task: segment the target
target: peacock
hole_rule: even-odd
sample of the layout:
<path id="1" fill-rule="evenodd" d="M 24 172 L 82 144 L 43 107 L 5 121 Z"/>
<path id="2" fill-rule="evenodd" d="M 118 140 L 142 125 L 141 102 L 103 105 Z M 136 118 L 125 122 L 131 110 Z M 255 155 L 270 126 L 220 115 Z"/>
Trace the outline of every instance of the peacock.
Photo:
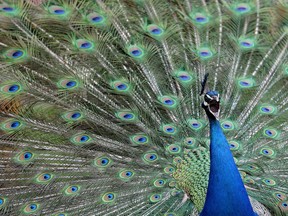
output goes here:
<path id="1" fill-rule="evenodd" d="M 288 215 L 288 49 L 288 2 L 283 0 L 75 0 L 0 0 L 0 168 L 0 215 L 103 216 L 257 216 Z"/>

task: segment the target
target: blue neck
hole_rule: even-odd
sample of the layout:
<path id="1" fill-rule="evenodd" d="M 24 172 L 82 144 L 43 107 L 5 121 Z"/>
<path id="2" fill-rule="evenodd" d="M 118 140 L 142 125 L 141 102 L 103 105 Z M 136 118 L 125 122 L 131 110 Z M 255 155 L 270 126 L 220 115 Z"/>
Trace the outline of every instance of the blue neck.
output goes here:
<path id="1" fill-rule="evenodd" d="M 253 216 L 257 215 L 253 211 L 245 188 L 238 170 L 236 166 L 226 138 L 221 128 L 219 121 L 215 119 L 209 118 L 210 126 L 210 159 L 211 163 L 210 168 L 209 181 L 207 193 L 204 207 L 200 215 L 203 216 Z"/>

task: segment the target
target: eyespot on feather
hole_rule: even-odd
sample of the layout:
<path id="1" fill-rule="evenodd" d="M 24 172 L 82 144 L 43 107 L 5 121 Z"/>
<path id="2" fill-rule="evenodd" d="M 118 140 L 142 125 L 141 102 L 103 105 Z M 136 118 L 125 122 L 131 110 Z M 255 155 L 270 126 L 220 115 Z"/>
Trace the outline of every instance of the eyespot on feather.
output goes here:
<path id="1" fill-rule="evenodd" d="M 244 51 L 246 50 L 250 50 L 254 48 L 255 48 L 256 44 L 256 40 L 253 38 L 240 38 L 238 42 L 238 45 L 240 49 Z"/>
<path id="2" fill-rule="evenodd" d="M 57 84 L 60 89 L 64 89 L 69 90 L 75 89 L 79 87 L 79 83 L 78 81 L 74 79 L 71 79 L 67 78 L 69 79 L 64 79 L 60 80 Z"/>
<path id="3" fill-rule="evenodd" d="M 203 128 L 204 126 L 204 125 L 201 120 L 193 119 L 188 119 L 187 122 L 187 124 L 192 130 L 197 131 Z"/>
<path id="4" fill-rule="evenodd" d="M 130 170 L 124 170 L 120 172 L 119 172 L 118 176 L 119 176 L 121 180 L 126 181 L 130 180 L 134 175 L 134 172 Z"/>
<path id="5" fill-rule="evenodd" d="M 195 147 L 196 143 L 196 140 L 192 137 L 188 137 L 184 139 L 183 142 L 186 148 L 191 148 Z"/>
<path id="6" fill-rule="evenodd" d="M 6 95 L 15 95 L 20 93 L 21 91 L 22 93 L 23 87 L 18 83 L 12 83 L 10 84 L 5 84 L 1 86 L 0 87 L 0 92 L 1 92 Z"/>
<path id="7" fill-rule="evenodd" d="M 173 155 L 176 154 L 180 154 L 182 151 L 182 149 L 180 145 L 176 144 L 172 144 L 168 146 L 167 145 L 166 149 L 169 153 Z"/>
<path id="8" fill-rule="evenodd" d="M 112 164 L 112 160 L 109 158 L 105 156 L 101 156 L 101 157 L 95 159 L 94 161 L 94 165 L 99 168 L 105 168 L 111 165 Z"/>
<path id="9" fill-rule="evenodd" d="M 92 24 L 96 26 L 103 26 L 107 24 L 106 21 L 107 21 L 105 16 L 102 14 L 95 12 L 91 13 L 87 15 L 87 20 Z"/>
<path id="10" fill-rule="evenodd" d="M 48 12 L 53 15 L 55 15 L 59 17 L 63 17 L 69 14 L 69 11 L 65 8 L 61 6 L 53 5 L 49 7 L 48 8 Z"/>
<path id="11" fill-rule="evenodd" d="M 177 134 L 178 132 L 178 131 L 177 127 L 173 124 L 163 124 L 165 125 L 161 125 L 160 130 L 164 132 L 164 133 L 168 135 L 172 135 L 172 136 Z"/>
<path id="12" fill-rule="evenodd" d="M 182 158 L 178 156 L 179 157 L 174 157 L 173 160 L 173 164 L 178 165 L 176 164 L 181 163 L 182 159 Z"/>
<path id="13" fill-rule="evenodd" d="M 79 185 L 69 185 L 71 186 L 66 186 L 64 189 L 64 194 L 67 195 L 74 195 L 78 194 L 81 188 Z"/>
<path id="14" fill-rule="evenodd" d="M 197 49 L 197 53 L 196 51 L 198 57 L 202 60 L 207 60 L 211 59 L 214 55 L 214 51 L 211 48 L 207 47 L 199 47 L 201 48 Z"/>
<path id="15" fill-rule="evenodd" d="M 144 57 L 145 54 L 143 48 L 139 47 L 141 46 L 132 45 L 128 47 L 128 54 L 132 57 L 136 59 L 140 59 Z"/>
<path id="16" fill-rule="evenodd" d="M 30 163 L 32 161 L 33 161 L 35 155 L 30 151 L 24 151 L 22 152 L 21 152 L 14 157 L 16 158 L 14 158 L 17 163 L 23 163 L 21 164 Z"/>
<path id="17" fill-rule="evenodd" d="M 211 20 L 211 16 L 204 11 L 203 10 L 199 10 L 195 11 L 195 10 L 191 12 L 190 11 L 189 16 L 190 18 L 192 23 L 197 27 L 201 28 L 207 26 Z"/>
<path id="18" fill-rule="evenodd" d="M 288 201 L 282 201 L 284 202 L 280 202 L 278 205 L 283 212 L 288 212 Z"/>
<path id="19" fill-rule="evenodd" d="M 50 182 L 54 177 L 54 175 L 49 173 L 43 173 L 41 174 L 36 176 L 36 183 L 41 184 L 46 184 Z"/>
<path id="20" fill-rule="evenodd" d="M 144 144 L 148 144 L 150 140 L 148 136 L 145 134 L 137 134 L 133 135 L 129 137 L 133 144 L 139 145 Z"/>
<path id="21" fill-rule="evenodd" d="M 154 186 L 158 188 L 164 187 L 166 183 L 167 182 L 163 179 L 156 179 L 153 183 Z"/>
<path id="22" fill-rule="evenodd" d="M 162 195 L 160 194 L 152 194 L 149 198 L 150 202 L 154 203 L 158 202 L 162 200 Z"/>
<path id="23" fill-rule="evenodd" d="M 283 201 L 287 199 L 287 197 L 284 193 L 280 192 L 274 192 L 273 195 L 276 199 L 281 200 Z"/>
<path id="24" fill-rule="evenodd" d="M 158 99 L 162 105 L 163 106 L 167 108 L 172 109 L 176 108 L 178 106 L 178 102 L 176 97 L 174 96 L 170 96 L 166 95 L 168 96 L 162 96 L 158 97 Z"/>
<path id="25" fill-rule="evenodd" d="M 263 148 L 260 150 L 260 154 L 261 154 L 267 157 L 272 158 L 276 156 L 276 154 L 274 150 L 270 148 Z"/>
<path id="26" fill-rule="evenodd" d="M 77 48 L 78 49 L 82 51 L 90 51 L 94 49 L 95 45 L 94 43 L 88 40 L 84 39 L 78 39 L 74 42 L 75 44 L 75 45 Z"/>
<path id="27" fill-rule="evenodd" d="M 111 88 L 115 90 L 116 92 L 121 93 L 130 93 L 131 89 L 131 85 L 127 82 L 119 80 L 117 80 L 110 83 Z"/>
<path id="28" fill-rule="evenodd" d="M 237 80 L 237 83 L 240 88 L 245 89 L 251 88 L 255 86 L 255 81 L 251 78 L 241 78 Z"/>
<path id="29" fill-rule="evenodd" d="M 102 195 L 102 201 L 105 203 L 109 203 L 113 202 L 116 198 L 116 194 L 111 192 L 108 192 Z"/>
<path id="30" fill-rule="evenodd" d="M 263 130 L 264 137 L 265 136 L 269 138 L 275 139 L 279 136 L 279 132 L 275 129 L 271 128 L 267 128 Z"/>
<path id="31" fill-rule="evenodd" d="M 224 131 L 231 131 L 235 129 L 237 127 L 235 125 L 237 124 L 232 121 L 226 120 L 225 120 L 221 122 L 221 126 Z"/>
<path id="32" fill-rule="evenodd" d="M 144 163 L 145 162 L 152 163 L 158 160 L 158 155 L 154 152 L 147 152 L 149 153 L 145 153 L 143 156 Z"/>
<path id="33" fill-rule="evenodd" d="M 164 168 L 164 172 L 167 174 L 172 174 L 175 170 L 175 168 L 171 166 L 168 166 Z"/>
<path id="34" fill-rule="evenodd" d="M 160 27 L 154 24 L 151 24 L 147 26 L 146 29 L 149 34 L 153 37 L 159 38 L 159 37 L 163 36 L 164 32 L 163 28 Z"/>
<path id="35" fill-rule="evenodd" d="M 194 23 L 195 21 L 198 25 L 199 24 L 203 25 L 208 23 L 209 22 L 209 18 L 206 14 L 202 13 L 197 13 L 193 16 L 192 16 Z"/>
<path id="36" fill-rule="evenodd" d="M 15 13 L 16 9 L 17 10 L 14 6 L 6 4 L 0 4 L 0 13 L 4 13 L 11 14 Z"/>
<path id="37" fill-rule="evenodd" d="M 5 207 L 8 201 L 8 199 L 4 197 L 0 196 L 0 209 Z"/>
<path id="38" fill-rule="evenodd" d="M 261 181 L 264 183 L 266 184 L 264 185 L 271 186 L 275 186 L 276 184 L 276 183 L 273 179 L 267 178 L 266 178 Z"/>
<path id="39" fill-rule="evenodd" d="M 92 137 L 84 133 L 80 133 L 78 134 L 77 134 L 71 137 L 70 140 L 73 143 L 77 145 L 81 145 L 90 143 L 94 140 L 91 138 Z"/>
<path id="40" fill-rule="evenodd" d="M 268 115 L 271 114 L 275 114 L 277 110 L 275 106 L 267 104 L 265 105 L 263 105 L 259 107 L 259 110 L 260 114 Z"/>
<path id="41" fill-rule="evenodd" d="M 241 146 L 240 143 L 239 143 L 235 141 L 230 141 L 229 143 L 230 149 L 231 151 L 235 151 L 239 150 Z"/>
<path id="42" fill-rule="evenodd" d="M 68 122 L 74 122 L 79 120 L 83 118 L 83 114 L 81 112 L 77 111 L 67 111 L 69 112 L 64 112 L 66 113 L 62 114 L 62 118 Z"/>
<path id="43" fill-rule="evenodd" d="M 244 182 L 247 184 L 255 184 L 255 180 L 250 177 L 246 177 L 245 179 L 244 177 Z"/>
<path id="44" fill-rule="evenodd" d="M 240 4 L 236 4 L 232 5 L 232 9 L 234 12 L 234 14 L 239 15 L 247 14 L 247 13 L 251 12 L 251 6 L 249 4 L 243 3 L 238 3 Z"/>
<path id="45" fill-rule="evenodd" d="M 4 54 L 4 56 L 7 60 L 11 60 L 11 62 L 15 62 L 25 60 L 27 58 L 27 54 L 25 50 L 17 48 L 10 48 L 12 49 L 8 49 Z"/>
<path id="46" fill-rule="evenodd" d="M 40 205 L 36 203 L 29 203 L 31 204 L 26 204 L 23 209 L 23 213 L 28 214 L 34 213 L 38 211 L 40 207 Z"/>
<path id="47" fill-rule="evenodd" d="M 22 121 L 14 119 L 9 119 L 1 123 L 1 129 L 4 131 L 9 132 L 13 132 L 19 130 L 23 127 L 24 127 L 24 123 Z"/>
<path id="48" fill-rule="evenodd" d="M 193 81 L 193 77 L 191 73 L 187 71 L 182 70 L 178 70 L 174 72 L 174 75 L 177 81 L 181 83 L 180 84 L 184 86 L 185 87 L 190 86 Z"/>
<path id="49" fill-rule="evenodd" d="M 124 111 L 119 111 L 115 113 L 115 116 L 119 119 L 126 122 L 134 122 L 138 121 L 138 117 L 136 113 L 135 113 L 130 110 L 122 110 Z"/>

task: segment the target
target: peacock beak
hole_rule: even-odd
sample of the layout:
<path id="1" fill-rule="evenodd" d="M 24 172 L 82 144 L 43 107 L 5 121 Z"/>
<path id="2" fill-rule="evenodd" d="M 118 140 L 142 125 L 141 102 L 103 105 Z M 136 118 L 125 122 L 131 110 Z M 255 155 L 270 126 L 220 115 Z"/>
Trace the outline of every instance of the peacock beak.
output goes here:
<path id="1" fill-rule="evenodd" d="M 203 108 L 205 109 L 211 114 L 218 120 L 219 120 L 220 108 L 220 98 L 219 94 L 216 94 L 212 95 L 211 92 L 207 92 L 204 97 Z"/>

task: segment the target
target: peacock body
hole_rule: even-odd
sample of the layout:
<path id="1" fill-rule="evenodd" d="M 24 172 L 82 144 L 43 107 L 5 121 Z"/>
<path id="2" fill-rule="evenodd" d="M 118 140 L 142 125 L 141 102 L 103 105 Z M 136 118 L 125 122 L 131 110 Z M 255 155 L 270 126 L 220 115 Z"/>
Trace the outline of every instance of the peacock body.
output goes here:
<path id="1" fill-rule="evenodd" d="M 288 209 L 288 160 L 287 152 L 288 88 L 287 35 L 288 4 L 283 0 L 202 1 L 198 0 L 94 0 L 33 0 L 5 1 L 0 2 L 0 57 L 1 65 L 0 88 L 0 167 L 0 215 L 50 215 L 57 216 L 84 215 L 127 215 L 184 216 L 193 215 L 210 216 L 287 215 Z"/>

